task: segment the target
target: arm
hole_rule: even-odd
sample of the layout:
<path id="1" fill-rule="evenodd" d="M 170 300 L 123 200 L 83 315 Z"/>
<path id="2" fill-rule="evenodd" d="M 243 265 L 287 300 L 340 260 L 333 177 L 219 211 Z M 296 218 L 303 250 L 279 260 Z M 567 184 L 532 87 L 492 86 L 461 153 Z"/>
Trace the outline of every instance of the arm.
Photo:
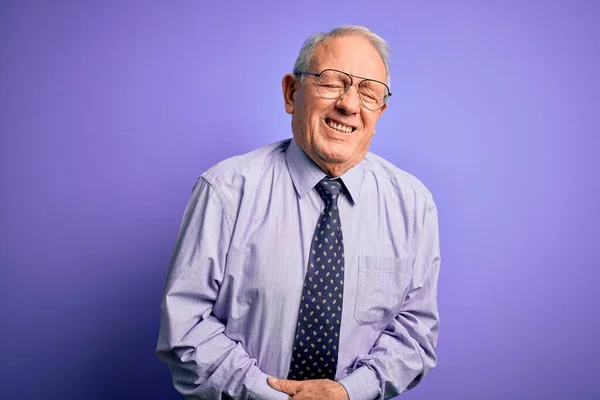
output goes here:
<path id="1" fill-rule="evenodd" d="M 187 399 L 216 399 L 232 397 L 238 399 L 287 399 L 286 395 L 268 387 L 267 376 L 256 366 L 256 360 L 251 358 L 240 344 L 229 339 L 224 333 L 224 324 L 212 314 L 213 305 L 218 296 L 231 235 L 230 224 L 216 190 L 204 179 L 200 179 L 195 186 L 181 222 L 161 304 L 161 318 L 157 352 L 158 358 L 169 366 L 175 389 Z"/>
<path id="2" fill-rule="evenodd" d="M 400 312 L 382 333 L 370 352 L 357 358 L 354 371 L 339 381 L 347 390 L 350 400 L 382 398 L 390 398 L 416 386 L 436 364 L 437 359 L 434 350 L 437 343 L 439 324 L 439 317 L 437 307 L 437 287 L 440 263 L 437 211 L 434 203 L 431 199 L 423 211 L 420 236 L 415 251 L 416 256 L 413 273 L 413 284 L 405 299 Z"/>

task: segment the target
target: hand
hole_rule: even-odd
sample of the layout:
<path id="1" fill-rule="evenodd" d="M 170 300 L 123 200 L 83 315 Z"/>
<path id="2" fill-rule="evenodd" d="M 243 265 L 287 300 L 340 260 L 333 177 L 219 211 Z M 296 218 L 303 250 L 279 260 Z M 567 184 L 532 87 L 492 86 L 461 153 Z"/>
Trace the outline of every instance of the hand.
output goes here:
<path id="1" fill-rule="evenodd" d="M 268 377 L 268 383 L 273 389 L 290 395 L 290 398 L 296 400 L 317 400 L 321 399 L 332 400 L 349 400 L 348 395 L 343 385 L 334 381 L 325 379 L 298 381 L 293 380 L 277 379 L 273 377 Z"/>

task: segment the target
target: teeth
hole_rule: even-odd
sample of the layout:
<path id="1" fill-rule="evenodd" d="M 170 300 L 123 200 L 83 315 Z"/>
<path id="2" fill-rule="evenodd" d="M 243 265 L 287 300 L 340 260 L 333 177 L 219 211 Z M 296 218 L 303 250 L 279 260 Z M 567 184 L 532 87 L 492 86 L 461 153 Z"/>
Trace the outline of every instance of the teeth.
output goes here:
<path id="1" fill-rule="evenodd" d="M 330 126 L 332 128 L 345 133 L 351 133 L 353 128 L 348 126 L 342 125 L 332 121 L 329 121 L 328 126 Z"/>

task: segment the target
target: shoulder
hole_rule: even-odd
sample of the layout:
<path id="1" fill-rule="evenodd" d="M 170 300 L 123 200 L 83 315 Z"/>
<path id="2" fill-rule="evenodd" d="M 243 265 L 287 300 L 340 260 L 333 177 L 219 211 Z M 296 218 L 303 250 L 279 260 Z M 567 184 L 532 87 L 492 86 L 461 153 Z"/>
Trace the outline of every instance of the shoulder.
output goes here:
<path id="1" fill-rule="evenodd" d="M 285 162 L 285 152 L 290 143 L 291 139 L 286 139 L 280 141 L 268 144 L 243 154 L 234 156 L 227 158 L 216 164 L 203 173 L 201 177 L 212 185 L 218 185 L 223 182 L 234 180 L 237 178 L 243 178 L 247 175 L 254 175 L 269 168 Z"/>
<path id="2" fill-rule="evenodd" d="M 406 171 L 401 169 L 382 157 L 372 152 L 368 152 L 364 160 L 364 170 L 366 174 L 370 174 L 375 180 L 384 185 L 390 185 L 403 192 L 412 192 L 417 197 L 427 202 L 433 203 L 433 197 L 431 192 L 422 181 L 412 174 Z"/>

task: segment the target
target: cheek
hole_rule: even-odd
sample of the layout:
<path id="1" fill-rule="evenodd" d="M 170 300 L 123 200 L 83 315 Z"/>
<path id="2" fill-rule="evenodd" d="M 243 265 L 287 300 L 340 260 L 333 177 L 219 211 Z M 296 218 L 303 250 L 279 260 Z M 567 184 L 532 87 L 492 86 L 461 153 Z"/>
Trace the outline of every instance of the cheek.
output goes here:
<path id="1" fill-rule="evenodd" d="M 320 119 L 318 110 L 314 107 L 306 106 L 303 111 L 306 125 L 306 128 L 314 134 L 318 133 L 321 128 Z"/>
<path id="2" fill-rule="evenodd" d="M 363 113 L 362 117 L 363 123 L 366 130 L 371 130 L 375 127 L 378 117 L 372 114 Z"/>
<path id="3" fill-rule="evenodd" d="M 370 139 L 374 134 L 377 122 L 380 116 L 376 115 L 371 115 L 363 117 L 363 126 L 365 131 L 364 134 Z"/>

